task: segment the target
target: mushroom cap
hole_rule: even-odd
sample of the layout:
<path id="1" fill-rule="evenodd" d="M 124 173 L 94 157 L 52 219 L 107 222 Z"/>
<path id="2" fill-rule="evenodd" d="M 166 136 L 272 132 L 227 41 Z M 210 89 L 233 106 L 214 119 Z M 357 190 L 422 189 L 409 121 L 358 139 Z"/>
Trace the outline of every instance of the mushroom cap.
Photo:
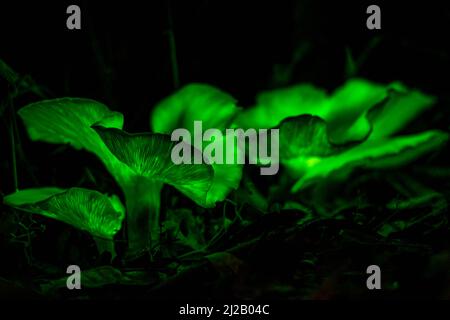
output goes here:
<path id="1" fill-rule="evenodd" d="M 435 98 L 414 90 L 410 90 L 400 83 L 396 82 L 386 85 L 378 84 L 362 79 L 355 78 L 348 81 L 329 95 L 325 91 L 310 84 L 299 84 L 289 87 L 261 93 L 257 97 L 257 105 L 241 113 L 236 120 L 237 125 L 246 128 L 272 128 L 277 126 L 285 119 L 302 115 L 309 115 L 321 117 L 327 124 L 327 130 L 330 142 L 334 144 L 346 144 L 350 142 L 362 142 L 370 136 L 379 137 L 392 135 L 404 128 L 408 123 L 422 112 L 433 105 Z"/>
<path id="2" fill-rule="evenodd" d="M 8 205 L 31 213 L 38 214 L 64 222 L 77 228 L 88 232 L 94 236 L 107 239 L 111 239 L 120 230 L 125 214 L 125 210 L 118 197 L 114 195 L 109 197 L 97 191 L 80 188 L 61 189 L 52 187 L 48 188 L 39 188 L 22 190 L 9 195 L 4 198 L 4 203 Z"/>
<path id="3" fill-rule="evenodd" d="M 176 143 L 170 140 L 170 136 L 163 134 L 144 133 L 134 134 L 130 134 L 118 129 L 93 126 L 94 129 L 111 152 L 117 159 L 130 168 L 134 175 L 143 177 L 152 180 L 160 181 L 172 185 L 198 204 L 203 206 L 207 206 L 207 194 L 211 186 L 214 174 L 211 166 L 207 164 L 174 164 L 171 158 L 171 152 Z M 193 148 L 194 151 L 193 156 L 200 151 Z M 187 147 L 191 148 L 189 144 Z"/>
<path id="4" fill-rule="evenodd" d="M 200 139 L 204 138 L 200 136 L 195 137 L 194 126 L 194 121 L 201 121 L 203 131 L 210 129 L 217 129 L 224 133 L 225 129 L 231 127 L 233 120 L 241 110 L 236 104 L 236 100 L 228 94 L 210 85 L 198 83 L 193 83 L 185 86 L 173 94 L 159 102 L 153 109 L 150 120 L 151 127 L 154 132 L 160 133 L 171 134 L 175 129 L 182 128 L 186 129 L 190 132 L 192 139 Z M 207 195 L 207 199 L 203 206 L 208 207 L 213 207 L 217 201 L 223 201 L 232 190 L 238 188 L 242 177 L 242 172 L 243 166 L 240 164 L 227 164 L 222 160 L 222 164 L 216 163 L 212 163 L 213 173 L 213 181 Z M 233 138 L 224 134 L 221 138 L 220 143 L 226 144 L 226 142 Z"/>
<path id="5" fill-rule="evenodd" d="M 357 168 L 369 168 L 380 169 L 397 167 L 408 163 L 428 152 L 440 148 L 448 139 L 448 134 L 437 130 L 431 130 L 417 134 L 392 137 L 382 137 L 375 139 L 368 139 L 360 143 L 354 143 L 343 146 L 337 146 L 330 143 L 325 121 L 317 117 L 307 115 L 285 120 L 280 127 L 280 161 L 288 170 L 291 176 L 298 179 L 291 191 L 296 192 L 318 181 L 330 178 L 339 181 L 343 181 Z"/>
<path id="6" fill-rule="evenodd" d="M 99 159 L 103 162 L 108 170 L 116 179 L 120 183 L 129 173 L 126 169 L 107 148 L 98 135 L 90 126 L 101 125 L 104 127 L 122 129 L 124 120 L 122 114 L 110 110 L 104 105 L 93 100 L 80 98 L 59 98 L 57 99 L 45 100 L 30 104 L 20 109 L 18 112 L 24 123 L 31 140 L 52 143 L 70 144 L 74 148 L 87 150 L 97 155 Z"/>
<path id="7" fill-rule="evenodd" d="M 207 129 L 212 128 L 223 129 L 230 125 L 232 121 L 241 109 L 236 106 L 236 100 L 230 95 L 214 87 L 207 84 L 197 83 L 192 83 L 183 87 L 171 95 L 162 100 L 153 108 L 150 120 L 150 127 L 153 132 L 171 134 L 172 131 L 178 128 L 183 128 L 188 129 L 192 134 L 194 121 L 202 121 L 203 127 Z"/>
<path id="8" fill-rule="evenodd" d="M 95 153 L 99 147 L 98 137 L 91 126 L 95 124 L 110 128 L 122 128 L 124 120 L 122 114 L 117 112 L 111 111 L 104 105 L 94 100 L 79 98 L 59 98 L 57 99 L 45 100 L 30 104 L 20 109 L 18 113 L 24 122 L 26 128 L 30 137 L 34 141 L 42 141 L 50 143 L 59 143 L 63 144 L 68 143 L 77 149 L 83 148 Z"/>
<path id="9" fill-rule="evenodd" d="M 310 167 L 306 172 L 295 184 L 292 189 L 292 192 L 296 192 L 301 189 L 306 187 L 318 179 L 331 178 L 341 181 L 345 180 L 355 168 L 384 169 L 390 169 L 405 165 L 425 154 L 431 151 L 438 149 L 448 141 L 448 135 L 444 132 L 436 130 L 431 130 L 424 132 L 412 135 L 394 137 L 389 139 L 369 140 L 334 156 L 320 159 L 315 165 Z"/>

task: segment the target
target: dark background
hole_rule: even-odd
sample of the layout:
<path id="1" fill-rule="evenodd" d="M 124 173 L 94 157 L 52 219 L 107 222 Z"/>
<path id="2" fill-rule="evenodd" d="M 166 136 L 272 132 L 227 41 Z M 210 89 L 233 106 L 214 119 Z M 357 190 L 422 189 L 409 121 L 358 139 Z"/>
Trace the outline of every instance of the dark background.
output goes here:
<path id="1" fill-rule="evenodd" d="M 31 75 L 39 84 L 47 86 L 55 96 L 69 95 L 96 98 L 126 112 L 151 108 L 152 104 L 172 91 L 172 86 L 167 31 L 169 27 L 168 11 L 170 7 L 177 48 L 181 83 L 199 81 L 214 84 L 230 92 L 245 104 L 260 90 L 270 87 L 275 64 L 289 64 L 298 48 L 305 45 L 310 46 L 295 69 L 291 82 L 308 81 L 331 88 L 340 84 L 344 75 L 345 48 L 349 48 L 357 57 L 376 36 L 382 39 L 372 51 L 366 66 L 362 69 L 360 75 L 382 81 L 398 79 L 427 90 L 444 90 L 444 85 L 441 81 L 448 72 L 447 34 L 450 29 L 450 16 L 449 5 L 431 2 L 422 3 L 396 1 L 392 3 L 378 2 L 382 11 L 382 31 L 371 31 L 366 28 L 366 7 L 373 2 L 337 2 L 302 0 L 253 2 L 195 0 L 166 2 L 154 1 L 129 1 L 125 2 L 99 1 L 64 1 L 52 3 L 14 1 L 0 4 L 1 55 L 18 73 Z M 66 30 L 66 7 L 76 2 L 82 10 L 82 30 Z M 136 116 L 128 121 L 130 125 L 136 121 L 144 129 L 148 129 L 141 116 Z"/>
<path id="2" fill-rule="evenodd" d="M 366 56 L 356 75 L 383 83 L 399 80 L 409 86 L 439 96 L 439 107 L 448 109 L 449 93 L 450 56 L 448 48 L 450 28 L 450 3 L 401 1 L 335 1 L 309 0 L 269 1 L 128 1 L 65 1 L 46 2 L 1 1 L 0 6 L 0 58 L 21 76 L 32 78 L 44 91 L 46 97 L 51 98 L 67 96 L 91 98 L 102 102 L 125 115 L 125 130 L 130 132 L 149 131 L 149 112 L 155 103 L 174 91 L 168 33 L 168 29 L 175 34 L 180 83 L 201 82 L 212 84 L 233 95 L 243 107 L 252 105 L 255 95 L 260 91 L 305 81 L 332 90 L 346 80 L 346 50 L 355 57 Z M 21 140 L 17 163 L 20 188 L 53 185 L 68 187 L 79 185 L 104 191 L 116 188 L 95 156 L 66 147 L 28 141 L 23 125 L 18 120 L 18 132 Z M 0 192 L 4 195 L 14 191 L 8 126 L 11 122 L 11 112 L 4 112 L 0 129 Z M 65 265 L 69 253 L 46 247 L 46 243 L 54 240 L 51 232 L 44 232 L 34 245 L 35 253 L 49 263 Z M 28 270 L 22 254 L 13 248 L 5 247 L 0 236 L 0 250 L 13 261 L 0 268 L 12 274 Z M 67 30 L 66 25 L 66 7 L 74 3 L 81 7 L 82 30 Z M 382 30 L 367 30 L 366 25 L 366 7 L 377 3 L 381 8 Z M 27 104 L 42 99 L 29 92 L 15 100 L 13 106 L 14 111 Z M 0 102 L 5 104 L 10 84 L 0 76 Z M 60 228 L 59 223 L 42 219 L 50 230 Z M 74 242 L 87 240 L 74 238 Z M 415 125 L 421 126 L 420 118 Z"/>

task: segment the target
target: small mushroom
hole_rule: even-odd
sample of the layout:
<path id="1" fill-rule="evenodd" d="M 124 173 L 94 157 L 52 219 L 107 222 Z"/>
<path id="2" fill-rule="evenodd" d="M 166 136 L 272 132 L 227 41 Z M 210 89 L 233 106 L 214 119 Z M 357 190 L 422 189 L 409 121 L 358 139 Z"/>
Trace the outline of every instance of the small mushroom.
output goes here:
<path id="1" fill-rule="evenodd" d="M 113 237 L 120 230 L 125 214 L 125 210 L 118 197 L 114 195 L 110 197 L 93 190 L 78 188 L 63 189 L 55 188 L 36 188 L 18 191 L 4 197 L 4 203 L 12 207 L 35 214 L 39 214 L 68 224 L 78 229 L 86 231 L 92 235 L 96 241 L 100 254 L 104 251 L 110 251 L 114 257 L 114 250 Z"/>

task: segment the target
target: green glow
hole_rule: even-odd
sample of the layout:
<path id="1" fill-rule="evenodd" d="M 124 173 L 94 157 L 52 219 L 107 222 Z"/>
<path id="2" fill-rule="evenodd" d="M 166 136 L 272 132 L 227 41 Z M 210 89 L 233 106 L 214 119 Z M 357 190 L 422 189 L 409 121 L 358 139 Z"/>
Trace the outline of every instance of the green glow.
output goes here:
<path id="1" fill-rule="evenodd" d="M 48 188 L 43 188 L 27 189 L 19 191 L 9 195 L 4 198 L 4 202 L 9 205 L 13 205 L 15 207 L 19 207 L 23 205 L 26 205 L 39 202 L 47 199 L 59 193 L 63 193 L 67 190 L 53 187 L 46 187 Z"/>
<path id="2" fill-rule="evenodd" d="M 327 108 L 321 116 L 327 123 L 328 127 L 328 132 L 330 141 L 336 144 L 343 144 L 355 141 L 362 141 L 370 134 L 371 126 L 367 117 L 367 111 L 387 97 L 388 93 L 388 86 L 377 84 L 361 79 L 350 79 L 343 86 L 335 90 L 335 91 L 328 101 Z"/>
<path id="3" fill-rule="evenodd" d="M 182 128 L 189 130 L 194 140 L 194 121 L 202 121 L 202 127 L 204 131 L 213 128 L 223 130 L 231 127 L 233 120 L 240 111 L 236 104 L 236 100 L 229 95 L 209 85 L 193 83 L 185 86 L 170 96 L 158 103 L 153 110 L 150 121 L 152 131 L 160 133 L 171 134 L 175 129 Z M 238 189 L 241 179 L 243 166 L 238 164 L 212 164 L 214 172 L 212 185 L 207 194 L 206 203 L 198 203 L 205 207 L 214 207 L 215 203 L 224 200 L 232 189 Z M 223 137 L 224 143 L 229 137 Z"/>
<path id="4" fill-rule="evenodd" d="M 152 132 L 171 134 L 174 129 L 181 128 L 187 128 L 192 134 L 194 121 L 202 121 L 204 129 L 213 128 L 222 129 L 228 127 L 234 117 L 239 111 L 236 105 L 236 100 L 228 94 L 223 92 L 218 89 L 206 84 L 193 83 L 185 86 L 173 94 L 159 102 L 153 109 L 150 120 L 150 124 Z"/>
<path id="5" fill-rule="evenodd" d="M 296 118 L 291 118 L 283 122 L 280 128 L 280 157 L 282 160 L 295 158 L 300 156 L 306 159 L 311 157 L 315 158 L 320 157 L 325 157 L 337 152 L 338 148 L 332 145 L 329 141 L 327 130 L 327 126 L 324 120 L 315 116 L 304 115 Z"/>
<path id="6" fill-rule="evenodd" d="M 399 90 L 390 92 L 390 98 L 385 104 L 371 110 L 368 116 L 372 129 L 369 139 L 374 140 L 385 137 L 388 137 L 400 131 L 412 120 L 416 118 L 425 110 L 433 106 L 436 100 L 433 96 L 425 95 L 417 91 L 413 91 L 403 88 L 399 88 Z"/>
<path id="7" fill-rule="evenodd" d="M 389 126 L 392 132 L 398 131 L 424 110 L 433 104 L 434 98 L 425 95 L 417 91 L 409 90 L 399 83 L 393 83 L 389 85 L 381 85 L 361 79 L 350 79 L 343 86 L 335 90 L 333 94 L 327 95 L 325 91 L 308 84 L 301 84 L 286 88 L 261 93 L 257 98 L 257 105 L 245 111 L 236 119 L 236 125 L 245 128 L 269 128 L 276 127 L 286 118 L 309 114 L 324 119 L 328 126 L 327 129 L 330 142 L 337 144 L 342 144 L 361 141 L 367 138 L 373 130 L 388 132 L 385 126 Z M 372 113 L 378 109 L 378 121 L 374 122 Z M 383 108 L 373 108 L 386 99 L 387 101 Z"/>
<path id="8" fill-rule="evenodd" d="M 55 188 L 37 188 L 35 189 L 28 189 L 11 194 L 4 198 L 4 203 L 8 205 L 31 213 L 38 214 L 57 220 L 61 221 L 81 230 L 86 231 L 93 235 L 95 240 L 100 243 L 99 250 L 113 250 L 112 240 L 114 235 L 120 230 L 125 213 L 125 210 L 118 197 L 114 195 L 110 197 L 93 190 L 78 188 L 71 188 L 66 190 Z M 108 244 L 106 248 L 104 244 Z"/>
<path id="9" fill-rule="evenodd" d="M 205 164 L 197 165 L 190 165 L 186 164 L 176 165 L 171 161 L 171 152 L 175 143 L 171 141 L 169 135 L 148 133 L 138 134 L 129 134 L 123 131 L 96 126 L 94 128 L 112 153 L 133 172 L 133 177 L 124 187 L 128 209 L 128 217 L 129 244 L 131 252 L 136 253 L 151 245 L 157 245 L 159 241 L 159 225 L 160 193 L 163 183 L 170 184 L 200 205 L 207 206 L 207 194 L 211 186 L 214 174 L 211 166 Z M 193 152 L 199 152 L 195 148 Z"/>
<path id="10" fill-rule="evenodd" d="M 436 149 L 448 140 L 448 134 L 438 131 L 428 131 L 416 135 L 404 136 L 387 139 L 373 140 L 367 140 L 367 141 L 336 155 L 325 158 L 313 166 L 308 168 L 294 186 L 291 191 L 296 192 L 302 188 L 306 187 L 317 180 L 331 177 L 340 181 L 345 180 L 352 171 L 356 168 L 374 168 L 378 169 L 391 168 L 406 164 L 427 152 Z M 285 163 L 292 170 L 298 173 L 299 162 L 289 161 Z"/>
<path id="11" fill-rule="evenodd" d="M 209 208 L 214 207 L 216 202 L 223 201 L 227 197 L 231 190 L 238 189 L 242 175 L 243 166 L 238 164 L 213 164 L 212 167 L 214 171 L 214 175 L 212 185 L 208 192 L 205 207 Z"/>
<path id="12" fill-rule="evenodd" d="M 391 138 L 425 110 L 433 105 L 435 98 L 424 94 L 416 90 L 412 90 L 397 82 L 386 85 L 377 84 L 361 79 L 351 79 L 328 96 L 325 91 L 308 84 L 301 84 L 286 88 L 261 93 L 257 98 L 257 105 L 241 113 L 235 120 L 235 126 L 249 128 L 269 128 L 280 126 L 280 161 L 288 170 L 291 176 L 299 179 L 292 190 L 295 192 L 318 180 L 333 177 L 343 181 L 356 167 L 375 168 L 388 168 L 404 164 L 442 145 L 447 139 L 447 134 L 437 131 L 432 131 L 410 136 Z"/>
<path id="13" fill-rule="evenodd" d="M 238 189 L 242 177 L 243 165 L 239 164 L 226 164 L 226 151 L 223 154 L 222 164 L 215 163 L 211 165 L 214 173 L 211 187 L 207 194 L 207 197 L 205 207 L 209 208 L 214 207 L 216 203 L 225 200 L 231 190 L 235 190 Z M 234 151 L 235 159 L 237 159 L 238 148 L 237 139 L 234 135 L 226 135 L 226 134 L 220 137 L 220 142 L 223 146 L 223 150 L 227 150 L 227 144 L 234 146 Z M 233 140 L 232 144 L 229 142 Z M 220 128 L 223 130 L 226 128 Z"/>
<path id="14" fill-rule="evenodd" d="M 280 161 L 284 166 L 288 168 L 291 173 L 294 177 L 299 177 L 312 167 L 316 165 L 321 161 L 332 155 L 337 153 L 341 148 L 332 145 L 329 141 L 327 130 L 327 125 L 324 120 L 316 116 L 305 115 L 294 118 L 290 118 L 283 121 L 280 127 Z"/>
<path id="15" fill-rule="evenodd" d="M 127 165 L 133 172 L 137 176 L 141 176 L 148 179 L 167 183 L 175 187 L 190 198 L 200 205 L 204 206 L 206 202 L 206 197 L 207 193 L 210 188 L 213 177 L 213 171 L 211 166 L 205 164 L 197 165 L 181 164 L 176 166 L 171 159 L 171 152 L 173 147 L 176 143 L 171 141 L 169 135 L 144 133 L 140 134 L 129 134 L 123 131 L 116 129 L 110 129 L 95 126 L 95 129 L 111 152 L 123 163 Z"/>
<path id="16" fill-rule="evenodd" d="M 110 111 L 105 105 L 89 99 L 73 98 L 62 98 L 60 99 L 46 100 L 34 103 L 20 109 L 18 112 L 24 123 L 30 137 L 34 141 L 42 141 L 50 143 L 67 143 L 77 149 L 85 149 L 96 154 L 124 191 L 125 196 L 132 193 L 126 190 L 129 186 L 132 175 L 132 171 L 125 165 L 120 162 L 109 150 L 95 131 L 91 126 L 98 125 L 119 129 L 123 127 L 123 115 L 117 112 Z M 134 206 L 131 199 L 126 199 L 127 207 Z M 103 246 L 97 240 L 100 250 L 103 250 Z"/>
<path id="17" fill-rule="evenodd" d="M 159 223 L 160 191 L 164 182 L 172 185 L 200 205 L 206 207 L 212 207 L 217 200 L 223 200 L 232 187 L 237 188 L 241 174 L 241 168 L 219 168 L 206 165 L 174 165 L 170 157 L 173 144 L 169 136 L 160 134 L 142 134 L 130 135 L 120 130 L 123 125 L 123 116 L 119 113 L 110 111 L 102 104 L 86 99 L 63 98 L 35 103 L 22 108 L 19 112 L 25 124 L 31 139 L 54 143 L 68 143 L 78 149 L 83 148 L 96 154 L 102 161 L 124 191 L 127 208 L 128 233 L 130 252 L 137 253 L 159 243 Z M 233 106 L 233 110 L 229 109 L 223 113 L 223 121 L 237 110 L 232 99 L 217 90 L 209 91 L 210 87 L 205 85 L 194 85 L 192 89 L 187 90 L 183 95 L 189 100 L 193 99 L 195 107 L 215 100 L 221 108 Z M 207 90 L 207 94 L 198 97 L 194 94 L 199 90 Z M 208 116 L 212 118 L 215 114 L 211 111 Z M 159 117 L 166 119 L 163 111 Z"/>
<path id="18" fill-rule="evenodd" d="M 89 99 L 71 98 L 64 98 L 60 99 L 47 100 L 31 104 L 19 110 L 19 114 L 24 122 L 31 139 L 53 143 L 68 143 L 77 149 L 85 149 L 97 155 L 104 164 L 107 169 L 113 176 L 124 191 L 127 207 L 137 208 L 136 199 L 132 192 L 135 188 L 132 184 L 134 174 L 132 170 L 116 158 L 109 150 L 97 133 L 91 126 L 96 125 L 120 129 L 123 125 L 123 115 L 119 113 L 110 111 L 107 107 L 102 104 Z M 135 230 L 129 233 L 139 233 Z M 159 208 L 159 202 L 155 206 Z M 147 233 L 146 238 L 151 237 Z"/>
<path id="19" fill-rule="evenodd" d="M 20 109 L 18 113 L 24 122 L 29 134 L 30 138 L 35 141 L 44 141 L 50 143 L 68 143 L 75 148 L 79 149 L 83 148 L 95 153 L 99 153 L 98 149 L 101 144 L 96 134 L 90 127 L 95 124 L 101 125 L 105 127 L 119 128 L 123 128 L 123 114 L 111 111 L 104 105 L 93 100 L 76 98 L 60 98 L 62 99 L 46 100 L 31 104 Z"/>
<path id="20" fill-rule="evenodd" d="M 96 154 L 121 187 L 126 200 L 129 255 L 134 256 L 159 244 L 159 229 L 160 193 L 164 184 L 169 184 L 201 206 L 208 208 L 225 199 L 231 190 L 239 188 L 243 165 L 215 164 L 175 165 L 171 158 L 172 149 L 177 142 L 172 142 L 169 135 L 175 129 L 186 128 L 194 135 L 193 121 L 202 121 L 203 130 L 214 128 L 223 131 L 227 128 L 265 128 L 280 127 L 280 160 L 294 179 L 298 179 L 291 191 L 295 192 L 323 179 L 343 180 L 356 168 L 390 168 L 408 163 L 423 154 L 439 147 L 447 140 L 447 134 L 437 131 L 430 131 L 410 136 L 392 137 L 434 102 L 434 98 L 406 88 L 400 84 L 381 85 L 360 79 L 352 79 L 329 95 L 324 91 L 306 84 L 259 94 L 257 106 L 245 111 L 240 110 L 232 97 L 211 86 L 200 84 L 188 85 L 162 101 L 154 109 L 150 123 L 154 133 L 130 134 L 123 131 L 123 116 L 92 100 L 67 98 L 43 101 L 26 106 L 19 111 L 31 139 L 54 143 L 67 143 L 78 149 L 85 149 Z M 5 202 L 16 207 L 66 222 L 95 236 L 99 247 L 104 248 L 99 239 L 111 239 L 121 226 L 124 210 L 120 200 L 115 197 L 110 199 L 95 191 L 74 188 L 67 190 L 52 188 L 42 188 L 22 191 L 6 198 Z M 231 138 L 224 135 L 222 143 Z M 201 151 L 193 148 L 195 154 Z"/>
<path id="21" fill-rule="evenodd" d="M 111 111 L 104 105 L 100 103 L 89 99 L 75 98 L 59 98 L 61 99 L 46 100 L 30 104 L 20 109 L 18 112 L 24 123 L 30 137 L 34 141 L 43 141 L 49 143 L 54 143 L 69 144 L 77 149 L 85 149 L 97 155 L 120 184 L 122 184 L 129 174 L 126 167 L 122 165 L 106 147 L 97 134 L 91 127 L 93 125 L 100 125 L 106 127 L 122 129 L 123 125 L 123 114 Z"/>
<path id="22" fill-rule="evenodd" d="M 237 127 L 246 128 L 272 128 L 278 126 L 282 120 L 290 117 L 307 114 L 321 116 L 326 106 L 326 93 L 322 90 L 315 87 L 309 84 L 300 84 L 294 86 L 261 93 L 257 96 L 257 102 L 255 106 L 245 110 L 236 118 L 235 122 Z"/>
<path id="23" fill-rule="evenodd" d="M 390 168 L 405 164 L 432 150 L 439 148 L 449 138 L 446 133 L 439 131 L 430 131 L 408 136 L 388 137 L 383 134 L 381 126 L 371 133 L 379 132 L 375 138 L 370 137 L 361 143 L 338 146 L 333 145 L 329 142 L 327 124 L 320 118 L 313 116 L 301 116 L 296 118 L 291 118 L 284 121 L 280 127 L 280 161 L 288 170 L 291 176 L 299 179 L 292 189 L 293 193 L 312 184 L 317 181 L 328 178 L 333 178 L 339 181 L 344 181 L 355 168 Z M 387 126 L 387 130 L 390 134 L 393 126 Z"/>
<path id="24" fill-rule="evenodd" d="M 312 167 L 318 164 L 322 159 L 318 157 L 311 157 L 306 159 L 306 163 L 307 167 Z"/>

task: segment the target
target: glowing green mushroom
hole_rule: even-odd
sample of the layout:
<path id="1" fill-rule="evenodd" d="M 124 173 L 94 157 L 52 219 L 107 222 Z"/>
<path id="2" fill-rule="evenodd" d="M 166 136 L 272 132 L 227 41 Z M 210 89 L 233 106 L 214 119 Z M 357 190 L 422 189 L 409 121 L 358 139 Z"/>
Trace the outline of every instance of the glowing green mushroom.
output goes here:
<path id="1" fill-rule="evenodd" d="M 372 168 L 376 169 L 393 168 L 409 163 L 424 154 L 440 147 L 448 140 L 448 135 L 442 131 L 432 130 L 412 135 L 392 137 L 385 137 L 381 135 L 373 139 L 369 138 L 363 142 L 344 146 L 337 146 L 330 144 L 325 122 L 319 118 L 310 116 L 302 116 L 285 120 L 280 127 L 280 161 L 289 171 L 291 176 L 299 179 L 292 188 L 292 192 L 296 192 L 318 181 L 331 178 L 336 181 L 344 181 L 355 168 Z"/>
<path id="2" fill-rule="evenodd" d="M 188 130 L 193 140 L 202 141 L 203 137 L 199 133 L 194 131 L 194 121 L 201 121 L 203 131 L 210 129 L 216 129 L 224 134 L 226 128 L 231 128 L 232 122 L 241 110 L 236 105 L 236 100 L 228 94 L 216 88 L 206 84 L 193 83 L 185 86 L 170 96 L 164 99 L 155 106 L 151 115 L 150 122 L 152 131 L 160 133 L 170 134 L 176 129 L 183 128 Z M 213 183 L 207 195 L 207 201 L 202 205 L 205 207 L 213 207 L 217 201 L 223 201 L 232 190 L 238 188 L 242 175 L 242 165 L 236 164 L 226 164 L 223 158 L 221 163 L 211 161 L 214 172 Z M 220 143 L 225 144 L 235 137 L 231 136 L 222 135 Z M 201 151 L 205 150 L 204 144 Z M 236 143 L 235 148 L 234 153 L 237 149 Z"/>
<path id="3" fill-rule="evenodd" d="M 37 188 L 19 191 L 4 197 L 4 203 L 8 205 L 31 213 L 38 214 L 57 220 L 61 221 L 81 230 L 88 231 L 94 238 L 100 252 L 109 251 L 114 255 L 113 236 L 120 230 L 125 214 L 125 210 L 118 197 L 114 195 L 110 197 L 93 190 L 78 188 L 63 189 L 55 188 Z"/>
<path id="4" fill-rule="evenodd" d="M 280 160 L 283 165 L 286 166 L 290 173 L 297 177 L 303 174 L 310 168 L 314 166 L 324 158 L 337 153 L 341 149 L 330 143 L 327 131 L 327 126 L 324 120 L 316 116 L 305 115 L 295 118 L 291 118 L 284 121 L 280 127 Z"/>
<path id="5" fill-rule="evenodd" d="M 201 121 L 205 129 L 213 128 L 222 129 L 227 128 L 240 110 L 236 105 L 236 100 L 228 94 L 216 88 L 206 84 L 193 83 L 185 86 L 173 94 L 160 101 L 153 109 L 150 120 L 151 128 L 154 132 L 170 134 L 175 128 L 185 128 L 192 132 L 194 121 Z"/>
<path id="6" fill-rule="evenodd" d="M 159 243 L 159 228 L 160 192 L 164 183 L 172 185 L 201 206 L 206 206 L 207 200 L 207 194 L 210 189 L 213 178 L 212 168 L 207 164 L 193 165 L 183 164 L 175 165 L 171 158 L 171 153 L 175 143 L 171 141 L 169 135 L 148 133 L 136 134 L 129 134 L 121 130 L 95 126 L 94 128 L 112 153 L 125 165 L 129 167 L 132 173 L 123 187 L 127 201 L 129 244 L 132 252 L 136 252 L 150 245 L 149 240 L 155 245 Z M 194 152 L 193 156 L 200 151 L 193 148 Z"/>
<path id="7" fill-rule="evenodd" d="M 31 139 L 54 143 L 67 143 L 79 149 L 83 148 L 96 154 L 119 184 L 123 191 L 126 199 L 127 215 L 127 225 L 130 255 L 136 254 L 158 244 L 159 228 L 160 191 L 163 183 L 172 184 L 189 197 L 200 204 L 205 204 L 212 177 L 211 169 L 208 165 L 182 166 L 175 166 L 170 158 L 171 150 L 174 144 L 168 136 L 157 134 L 140 135 L 130 136 L 120 130 L 123 124 L 123 116 L 119 113 L 111 111 L 104 105 L 93 100 L 74 98 L 63 98 L 34 103 L 19 110 L 19 114 L 23 120 Z M 153 237 L 154 243 L 150 244 Z M 106 130 L 110 128 L 116 130 Z"/>
<path id="8" fill-rule="evenodd" d="M 362 79 L 350 79 L 330 95 L 308 83 L 261 93 L 257 98 L 257 105 L 241 113 L 235 120 L 236 125 L 246 128 L 265 128 L 280 127 L 280 161 L 289 172 L 291 177 L 299 179 L 292 189 L 295 192 L 319 180 L 331 177 L 343 179 L 357 167 L 376 168 L 387 168 L 406 163 L 429 151 L 440 147 L 447 139 L 447 134 L 437 131 L 429 131 L 415 135 L 399 137 L 393 137 L 421 113 L 433 105 L 435 98 L 415 90 L 409 89 L 397 82 L 387 85 L 378 84 Z"/>
<path id="9" fill-rule="evenodd" d="M 278 126 L 285 118 L 303 115 L 311 115 L 321 117 L 327 124 L 327 130 L 330 142 L 337 144 L 344 144 L 350 142 L 362 141 L 372 134 L 373 126 L 380 127 L 390 126 L 391 132 L 398 131 L 423 111 L 432 106 L 435 99 L 418 91 L 408 89 L 400 83 L 394 83 L 387 85 L 378 84 L 362 79 L 350 79 L 343 86 L 338 88 L 330 95 L 323 90 L 308 84 L 301 84 L 262 93 L 257 96 L 257 104 L 239 115 L 235 121 L 238 126 L 246 128 L 270 128 Z M 373 113 L 375 109 L 381 111 L 377 116 L 378 120 L 374 124 Z M 388 132 L 388 128 L 383 128 L 384 132 Z M 383 106 L 378 109 L 379 103 Z"/>
<path id="10" fill-rule="evenodd" d="M 97 133 L 90 127 L 94 124 L 121 129 L 124 121 L 121 113 L 109 110 L 106 106 L 94 100 L 79 98 L 62 98 L 58 99 L 46 100 L 30 104 L 20 109 L 18 113 L 24 123 L 30 138 L 34 141 L 43 141 L 48 143 L 63 144 L 68 144 L 77 149 L 85 149 L 97 155 L 120 184 L 129 174 L 121 163 L 109 151 L 101 140 Z"/>

